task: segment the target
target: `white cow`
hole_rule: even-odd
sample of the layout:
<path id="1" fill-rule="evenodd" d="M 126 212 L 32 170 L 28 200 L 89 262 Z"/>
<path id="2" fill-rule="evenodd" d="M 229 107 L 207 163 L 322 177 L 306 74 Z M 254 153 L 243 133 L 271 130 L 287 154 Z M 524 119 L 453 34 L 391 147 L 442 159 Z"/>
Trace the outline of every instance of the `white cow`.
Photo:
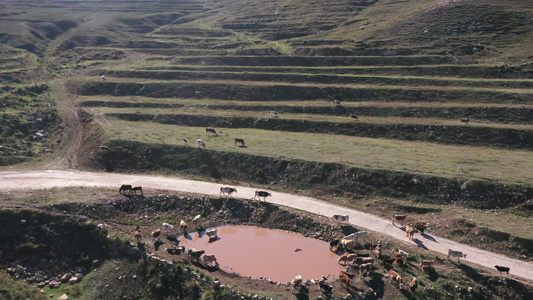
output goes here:
<path id="1" fill-rule="evenodd" d="M 333 215 L 333 218 L 339 221 L 344 221 L 348 222 L 349 220 L 349 215 Z"/>
<path id="2" fill-rule="evenodd" d="M 217 266 L 217 262 L 216 258 L 214 254 L 205 254 L 203 257 L 204 262 L 206 265 L 207 266 L 213 266 L 213 262 L 215 268 Z"/>
<path id="3" fill-rule="evenodd" d="M 164 230 L 169 234 L 175 233 L 174 232 L 174 226 L 170 224 L 166 223 L 163 223 L 162 225 Z"/>
<path id="4" fill-rule="evenodd" d="M 238 191 L 234 188 L 230 187 L 221 187 L 219 196 L 221 196 L 223 195 L 227 197 L 230 197 L 233 192 L 237 193 L 236 192 Z"/>
<path id="5" fill-rule="evenodd" d="M 456 250 L 449 249 L 447 258 L 450 259 L 450 255 L 452 257 L 457 257 L 458 261 L 459 261 L 460 258 L 465 258 L 466 260 L 466 254 L 464 254 L 460 251 L 456 251 Z"/>
<path id="6" fill-rule="evenodd" d="M 206 230 L 206 234 L 209 238 L 210 240 L 213 239 L 217 238 L 217 229 L 215 228 L 211 228 L 213 229 L 208 229 Z"/>
<path id="7" fill-rule="evenodd" d="M 358 238 L 364 238 L 368 235 L 366 231 L 359 231 L 354 233 L 353 233 L 344 237 L 343 238 L 343 239 L 354 240 L 358 240 Z"/>
<path id="8" fill-rule="evenodd" d="M 197 139 L 197 146 L 198 148 L 203 147 L 201 148 L 206 148 L 205 142 L 203 140 L 199 139 Z"/>
<path id="9" fill-rule="evenodd" d="M 201 217 L 201 214 L 199 214 L 195 216 L 192 221 L 193 223 L 193 224 L 197 225 L 197 224 L 199 221 Z"/>

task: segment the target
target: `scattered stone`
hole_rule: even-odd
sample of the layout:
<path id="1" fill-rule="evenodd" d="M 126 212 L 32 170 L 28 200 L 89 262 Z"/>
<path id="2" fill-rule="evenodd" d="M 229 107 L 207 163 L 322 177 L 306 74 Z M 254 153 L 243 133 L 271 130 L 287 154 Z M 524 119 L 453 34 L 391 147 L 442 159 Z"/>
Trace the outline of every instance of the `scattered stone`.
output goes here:
<path id="1" fill-rule="evenodd" d="M 63 294 L 63 295 L 57 298 L 57 300 L 68 300 L 69 298 L 67 294 Z"/>

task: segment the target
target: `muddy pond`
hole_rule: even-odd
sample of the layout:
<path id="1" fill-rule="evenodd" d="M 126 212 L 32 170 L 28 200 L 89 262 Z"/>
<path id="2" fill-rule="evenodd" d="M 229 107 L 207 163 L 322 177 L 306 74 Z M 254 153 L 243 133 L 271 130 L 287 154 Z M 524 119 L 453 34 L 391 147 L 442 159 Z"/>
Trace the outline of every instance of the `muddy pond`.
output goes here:
<path id="1" fill-rule="evenodd" d="M 323 276 L 332 276 L 336 279 L 342 267 L 336 263 L 338 256 L 329 250 L 329 243 L 324 241 L 305 237 L 296 233 L 279 230 L 274 230 L 250 226 L 239 225 L 239 226 L 218 227 L 218 239 L 210 241 L 207 235 L 200 236 L 195 232 L 181 239 L 181 243 L 187 248 L 193 247 L 199 250 L 205 250 L 205 254 L 215 254 L 220 268 L 226 272 L 239 274 L 241 276 L 256 278 L 263 277 L 278 282 L 289 282 L 297 275 L 301 275 L 304 280 L 317 279 Z"/>

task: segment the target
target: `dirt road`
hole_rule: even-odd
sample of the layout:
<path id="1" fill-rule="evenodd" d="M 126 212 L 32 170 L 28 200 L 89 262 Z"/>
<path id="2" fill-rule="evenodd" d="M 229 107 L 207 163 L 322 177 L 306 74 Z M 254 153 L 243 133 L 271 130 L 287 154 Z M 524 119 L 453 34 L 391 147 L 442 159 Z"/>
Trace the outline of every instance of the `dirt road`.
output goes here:
<path id="1" fill-rule="evenodd" d="M 324 216 L 329 217 L 335 214 L 346 214 L 350 216 L 350 223 L 355 226 L 382 233 L 407 243 L 417 243 L 421 248 L 447 254 L 449 249 L 458 250 L 467 254 L 466 261 L 493 269 L 495 264 L 510 267 L 510 273 L 533 282 L 533 264 L 513 259 L 487 251 L 465 245 L 446 239 L 434 236 L 433 237 L 416 234 L 414 242 L 409 240 L 401 229 L 392 225 L 390 221 L 362 212 L 333 205 L 317 199 L 272 191 L 272 197 L 267 198 L 268 202 L 291 207 Z M 219 196 L 221 184 L 169 177 L 140 175 L 131 175 L 111 173 L 99 173 L 75 171 L 14 171 L 12 172 L 0 172 L 0 191 L 27 189 L 40 189 L 58 187 L 81 186 L 118 188 L 122 184 L 130 184 L 146 188 L 170 190 L 205 194 Z M 256 189 L 247 187 L 236 187 L 238 191 L 233 197 L 251 199 Z"/>

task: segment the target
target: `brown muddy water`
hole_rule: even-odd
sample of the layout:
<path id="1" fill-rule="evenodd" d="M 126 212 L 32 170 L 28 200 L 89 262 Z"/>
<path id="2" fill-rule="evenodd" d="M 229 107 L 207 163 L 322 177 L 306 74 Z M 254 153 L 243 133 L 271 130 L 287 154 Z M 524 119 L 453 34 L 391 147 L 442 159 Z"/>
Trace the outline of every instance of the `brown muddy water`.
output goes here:
<path id="1" fill-rule="evenodd" d="M 210 242 L 206 234 L 201 237 L 195 232 L 181 239 L 181 244 L 188 248 L 193 247 L 198 250 L 205 250 L 205 254 L 215 254 L 220 268 L 229 273 L 236 273 L 242 276 L 256 278 L 263 277 L 278 282 L 289 282 L 297 275 L 301 275 L 304 280 L 317 279 L 323 276 L 337 277 L 342 267 L 337 264 L 337 255 L 329 250 L 329 243 L 319 240 L 306 237 L 296 233 L 279 230 L 273 230 L 250 226 L 239 225 L 239 226 L 218 227 L 218 239 Z"/>

